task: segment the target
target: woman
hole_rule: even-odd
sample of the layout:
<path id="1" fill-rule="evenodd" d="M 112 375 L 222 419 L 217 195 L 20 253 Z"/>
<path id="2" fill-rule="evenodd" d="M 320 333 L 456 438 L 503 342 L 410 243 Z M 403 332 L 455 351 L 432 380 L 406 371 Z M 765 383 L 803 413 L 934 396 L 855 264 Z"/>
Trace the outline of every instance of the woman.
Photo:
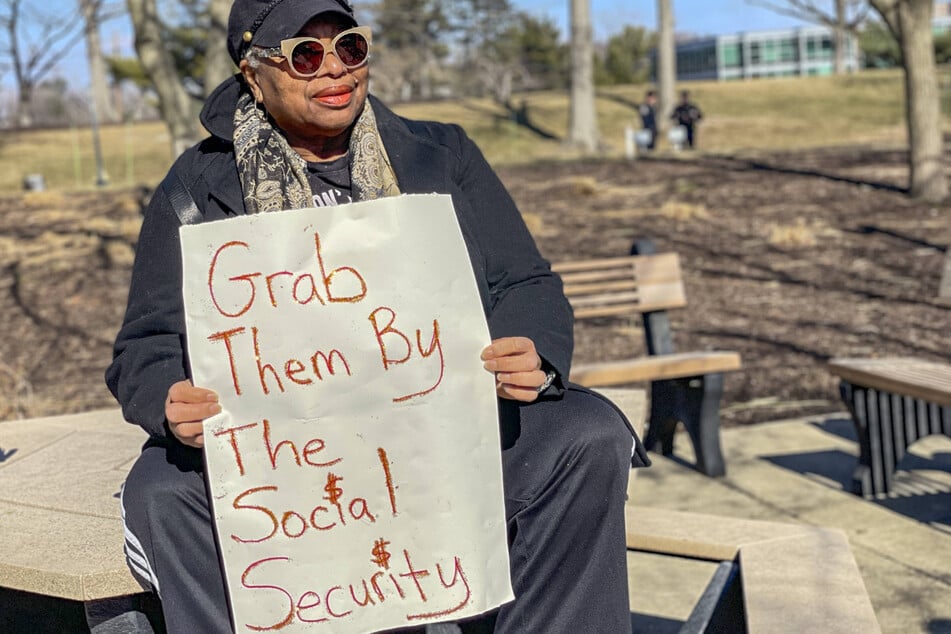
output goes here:
<path id="1" fill-rule="evenodd" d="M 623 513 L 632 430 L 612 404 L 566 382 L 572 349 L 572 318 L 559 281 L 539 254 L 513 202 L 476 147 L 457 126 L 401 119 L 368 94 L 370 32 L 358 24 L 345 0 L 235 0 L 230 16 L 228 48 L 241 72 L 210 95 L 201 120 L 212 136 L 179 157 L 167 182 L 181 182 L 202 222 L 244 214 L 370 199 L 404 193 L 450 193 L 474 269 L 493 341 L 482 354 L 486 370 L 496 373 L 502 423 L 503 469 L 515 601 L 500 608 L 494 630 L 501 632 L 618 631 L 629 628 Z M 169 632 L 230 632 L 231 628 L 202 469 L 202 420 L 220 411 L 215 393 L 190 383 L 185 349 L 179 233 L 182 194 L 162 187 L 153 198 L 142 226 L 125 319 L 105 378 L 128 420 L 141 426 L 151 435 L 124 486 L 122 505 L 127 529 L 126 551 L 132 571 L 143 584 L 159 593 Z M 639 442 L 638 464 L 647 464 Z"/>

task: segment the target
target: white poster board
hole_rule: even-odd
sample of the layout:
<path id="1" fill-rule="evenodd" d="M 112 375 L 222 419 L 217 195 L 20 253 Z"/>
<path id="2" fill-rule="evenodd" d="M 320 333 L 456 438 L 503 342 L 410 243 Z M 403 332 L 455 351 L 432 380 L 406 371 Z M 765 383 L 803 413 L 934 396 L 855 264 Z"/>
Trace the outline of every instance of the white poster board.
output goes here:
<path id="1" fill-rule="evenodd" d="M 189 357 L 195 384 L 217 391 L 224 411 L 204 423 L 205 452 L 214 513 L 236 631 L 295 631 L 362 632 L 462 618 L 487 611 L 511 599 L 494 376 L 482 368 L 480 353 L 490 340 L 467 252 L 449 196 L 417 194 L 335 207 L 253 215 L 181 228 Z"/>

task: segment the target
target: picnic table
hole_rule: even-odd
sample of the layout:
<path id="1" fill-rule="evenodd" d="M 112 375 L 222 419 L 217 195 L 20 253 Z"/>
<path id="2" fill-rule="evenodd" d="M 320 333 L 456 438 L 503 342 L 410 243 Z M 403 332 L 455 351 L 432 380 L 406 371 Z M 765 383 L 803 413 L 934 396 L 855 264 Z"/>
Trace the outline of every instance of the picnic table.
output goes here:
<path id="1" fill-rule="evenodd" d="M 854 493 L 869 497 L 888 493 L 891 489 L 896 466 L 905 455 L 909 446 L 920 438 L 934 434 L 951 435 L 951 365 L 910 357 L 888 357 L 884 358 L 835 358 L 828 363 L 829 372 L 840 378 L 840 395 L 851 413 L 860 444 L 860 457 L 853 474 L 852 489 Z"/>

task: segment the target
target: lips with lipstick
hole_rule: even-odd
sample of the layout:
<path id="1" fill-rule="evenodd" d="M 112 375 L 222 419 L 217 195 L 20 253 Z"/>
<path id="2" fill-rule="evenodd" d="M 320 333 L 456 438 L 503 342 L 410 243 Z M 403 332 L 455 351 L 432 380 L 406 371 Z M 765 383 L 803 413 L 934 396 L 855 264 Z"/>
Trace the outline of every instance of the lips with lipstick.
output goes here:
<path id="1" fill-rule="evenodd" d="M 354 87 L 344 85 L 340 85 L 324 89 L 320 91 L 315 95 L 315 99 L 324 104 L 334 106 L 343 106 L 349 104 L 354 92 Z"/>

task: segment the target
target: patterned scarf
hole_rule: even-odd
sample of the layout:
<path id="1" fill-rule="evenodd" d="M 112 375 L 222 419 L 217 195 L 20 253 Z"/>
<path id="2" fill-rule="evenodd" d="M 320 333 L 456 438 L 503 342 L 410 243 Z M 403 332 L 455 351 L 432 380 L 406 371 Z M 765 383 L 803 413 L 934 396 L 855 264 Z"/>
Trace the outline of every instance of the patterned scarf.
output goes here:
<path id="1" fill-rule="evenodd" d="M 310 207 L 314 205 L 307 172 L 306 162 L 289 144 L 284 136 L 257 107 L 252 96 L 244 91 L 239 98 L 234 116 L 234 143 L 236 160 L 248 214 Z M 351 178 L 354 200 L 370 200 L 400 194 L 395 175 L 379 135 L 373 110 L 367 101 L 352 130 L 349 149 Z"/>

